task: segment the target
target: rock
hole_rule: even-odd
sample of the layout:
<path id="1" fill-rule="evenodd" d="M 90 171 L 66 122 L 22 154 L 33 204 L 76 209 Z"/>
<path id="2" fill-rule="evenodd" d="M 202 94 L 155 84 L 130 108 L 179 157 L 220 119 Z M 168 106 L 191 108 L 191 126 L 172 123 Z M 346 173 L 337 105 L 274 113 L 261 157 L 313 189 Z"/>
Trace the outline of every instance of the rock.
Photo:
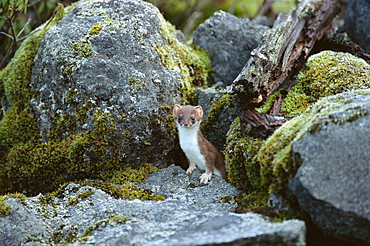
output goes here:
<path id="1" fill-rule="evenodd" d="M 235 95 L 231 95 L 228 90 L 224 90 L 228 92 L 220 95 L 217 99 L 211 106 L 208 112 L 207 117 L 201 125 L 201 129 L 204 136 L 220 150 L 223 150 L 225 145 L 226 141 L 227 134 L 233 121 L 237 117 L 241 114 L 241 107 Z M 206 90 L 200 91 L 197 93 L 202 93 L 205 99 L 206 97 L 214 93 L 207 94 Z"/>
<path id="2" fill-rule="evenodd" d="M 157 194 L 166 197 L 166 199 L 173 199 L 181 201 L 184 204 L 191 206 L 195 205 L 201 207 L 227 211 L 232 208 L 232 205 L 224 203 L 217 203 L 221 198 L 228 196 L 236 196 L 242 192 L 229 184 L 221 178 L 215 175 L 211 180 L 212 181 L 211 185 L 204 185 L 199 183 L 199 178 L 204 171 L 197 169 L 194 171 L 192 175 L 186 175 L 185 171 L 178 166 L 172 165 L 167 168 L 165 168 L 160 172 L 149 174 L 145 183 L 136 183 L 136 185 L 142 188 L 152 190 Z"/>
<path id="3" fill-rule="evenodd" d="M 364 49 L 366 53 L 370 53 L 370 30 L 369 26 L 370 20 L 370 2 L 367 0 L 350 0 L 348 3 L 346 13 L 345 22 L 346 26 L 346 30 L 350 38 Z"/>
<path id="4" fill-rule="evenodd" d="M 212 88 L 196 88 L 196 93 L 198 100 L 198 105 L 201 105 L 203 109 L 204 113 L 203 117 L 203 121 L 205 121 L 207 119 L 209 111 L 210 111 L 212 104 L 216 102 L 226 91 L 225 89 L 218 90 L 214 88 L 210 87 Z"/>
<path id="5" fill-rule="evenodd" d="M 369 155 L 370 151 L 369 137 L 370 133 L 370 90 L 359 90 L 353 92 L 345 93 L 330 97 L 321 101 L 328 112 L 313 123 L 301 138 L 293 143 L 292 150 L 292 156 L 294 156 L 294 165 L 301 165 L 295 177 L 289 181 L 289 188 L 297 198 L 302 209 L 308 212 L 314 224 L 327 236 L 338 239 L 349 245 L 370 245 L 370 239 L 370 159 Z M 343 102 L 347 102 L 339 107 Z M 324 111 L 317 108 L 316 110 Z"/>
<path id="6" fill-rule="evenodd" d="M 176 156 L 176 126 L 172 114 L 172 108 L 175 103 L 185 103 L 194 98 L 194 87 L 206 85 L 210 64 L 206 52 L 180 42 L 177 37 L 182 37 L 170 23 L 166 22 L 156 7 L 144 1 L 126 0 L 122 1 L 88 0 L 66 7 L 63 19 L 55 19 L 47 28 L 35 33 L 25 40 L 8 66 L 0 74 L 0 101 L 9 102 L 9 109 L 5 104 L 0 107 L 7 110 L 0 117 L 0 193 L 4 194 L 17 191 L 33 195 L 54 190 L 61 185 L 72 180 L 97 179 L 107 180 L 121 170 L 128 166 L 137 167 L 142 164 L 150 163 L 158 167 L 168 166 Z"/>
<path id="7" fill-rule="evenodd" d="M 6 202 L 7 205 L 11 207 L 13 211 L 11 215 L 4 217 L 0 217 L 0 244 L 12 246 L 13 245 L 20 245 L 24 242 L 26 242 L 31 239 L 37 238 L 41 238 L 49 236 L 47 225 L 42 219 L 37 212 L 27 206 L 18 199 L 13 198 L 9 198 Z"/>
<path id="8" fill-rule="evenodd" d="M 97 130 L 99 124 L 96 119 L 100 116 L 104 116 L 110 120 L 111 124 L 103 123 L 110 129 L 107 155 L 111 152 L 118 152 L 120 160 L 130 164 L 151 163 L 164 167 L 170 158 L 169 153 L 174 144 L 174 128 L 172 124 L 172 106 L 180 101 L 180 88 L 188 85 L 192 78 L 188 73 L 188 66 L 192 68 L 192 72 L 198 76 L 199 64 L 185 63 L 175 49 L 181 49 L 182 54 L 189 55 L 191 51 L 187 46 L 176 39 L 176 31 L 170 37 L 171 30 L 156 7 L 144 1 L 123 0 L 125 1 L 85 1 L 78 4 L 55 26 L 48 31 L 42 41 L 36 58 L 32 77 L 31 86 L 36 95 L 31 104 L 44 140 L 47 142 L 59 137 L 66 138 L 78 132 L 89 132 Z M 90 153 L 94 147 L 89 146 L 84 155 L 85 162 L 94 162 L 95 155 Z"/>
<path id="9" fill-rule="evenodd" d="M 213 245 L 218 244 L 239 245 L 243 244 L 276 245 L 305 245 L 305 225 L 303 221 L 295 220 L 290 220 L 279 223 L 272 223 L 267 221 L 260 215 L 252 213 L 236 214 L 228 212 L 234 205 L 230 203 L 219 202 L 223 198 L 232 202 L 232 197 L 240 192 L 220 178 L 215 176 L 208 185 L 200 185 L 199 180 L 200 171 L 196 171 L 190 178 L 180 167 L 173 165 L 159 172 L 151 174 L 145 183 L 139 185 L 151 189 L 166 196 L 166 201 L 150 201 L 114 199 L 106 193 L 98 189 L 92 187 L 71 183 L 65 187 L 55 196 L 46 197 L 42 195 L 35 197 L 28 198 L 24 201 L 12 198 L 6 199 L 5 203 L 13 209 L 12 215 L 0 217 L 0 245 L 60 245 L 64 244 L 73 245 Z M 78 202 L 71 204 L 71 198 Z"/>
<path id="10" fill-rule="evenodd" d="M 225 86 L 230 85 L 242 69 L 250 57 L 250 52 L 255 48 L 256 48 L 264 33 L 269 28 L 247 19 L 240 19 L 228 13 L 221 11 L 217 11 L 214 15 L 209 18 L 194 31 L 193 40 L 194 44 L 208 51 L 210 55 L 212 67 L 214 71 L 212 76 L 215 83 L 222 81 Z"/>

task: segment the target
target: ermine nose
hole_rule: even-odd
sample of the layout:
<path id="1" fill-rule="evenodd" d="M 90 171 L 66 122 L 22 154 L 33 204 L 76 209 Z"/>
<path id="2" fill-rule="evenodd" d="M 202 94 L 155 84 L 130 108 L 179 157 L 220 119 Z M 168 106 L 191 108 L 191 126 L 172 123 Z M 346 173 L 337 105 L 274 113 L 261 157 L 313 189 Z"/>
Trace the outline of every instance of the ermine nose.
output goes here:
<path id="1" fill-rule="evenodd" d="M 184 126 L 188 126 L 188 123 L 184 123 Z"/>

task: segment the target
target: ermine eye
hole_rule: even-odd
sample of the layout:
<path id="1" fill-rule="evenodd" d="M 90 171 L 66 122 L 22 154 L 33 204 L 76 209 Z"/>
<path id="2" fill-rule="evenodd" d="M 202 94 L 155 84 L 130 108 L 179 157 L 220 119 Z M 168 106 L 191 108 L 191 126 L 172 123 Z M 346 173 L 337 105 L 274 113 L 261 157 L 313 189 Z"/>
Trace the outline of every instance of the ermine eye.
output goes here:
<path id="1" fill-rule="evenodd" d="M 196 117 L 191 117 L 191 121 L 192 119 L 194 122 L 195 118 Z"/>
<path id="2" fill-rule="evenodd" d="M 180 116 L 179 115 L 178 120 L 181 120 L 182 118 L 182 116 Z"/>

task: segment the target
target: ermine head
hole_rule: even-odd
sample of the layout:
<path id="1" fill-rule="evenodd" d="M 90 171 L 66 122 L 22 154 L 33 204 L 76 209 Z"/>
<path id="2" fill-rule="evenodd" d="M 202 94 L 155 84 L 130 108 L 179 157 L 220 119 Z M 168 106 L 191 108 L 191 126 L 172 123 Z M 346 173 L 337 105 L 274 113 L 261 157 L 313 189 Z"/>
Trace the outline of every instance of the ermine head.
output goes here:
<path id="1" fill-rule="evenodd" d="M 201 106 L 193 106 L 187 105 L 185 106 L 175 105 L 173 111 L 173 115 L 175 120 L 178 125 L 178 126 L 187 127 L 193 127 L 200 124 L 201 120 L 203 116 L 203 110 Z"/>

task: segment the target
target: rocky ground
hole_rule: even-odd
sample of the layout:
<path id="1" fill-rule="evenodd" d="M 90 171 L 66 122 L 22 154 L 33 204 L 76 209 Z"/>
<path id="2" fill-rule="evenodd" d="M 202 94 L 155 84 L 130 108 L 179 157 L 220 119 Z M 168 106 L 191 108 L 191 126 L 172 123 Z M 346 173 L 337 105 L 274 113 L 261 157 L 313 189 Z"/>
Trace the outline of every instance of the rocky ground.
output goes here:
<path id="1" fill-rule="evenodd" d="M 276 245 L 305 245 L 305 222 L 297 220 L 290 220 L 279 223 L 270 222 L 257 213 L 234 214 L 228 211 L 235 206 L 233 199 L 240 191 L 217 176 L 207 185 L 201 185 L 199 181 L 200 171 L 195 171 L 190 178 L 180 167 L 173 165 L 159 172 L 150 174 L 146 182 L 137 185 L 141 187 L 148 188 L 165 197 L 165 201 L 148 201 L 115 199 L 103 191 L 95 188 L 72 183 L 63 188 L 57 195 L 46 198 L 42 195 L 25 199 L 9 198 L 4 202 L 13 209 L 11 215 L 0 217 L 0 245 L 59 245 L 63 244 L 74 245 L 204 245 L 226 244 L 230 245 L 251 244 Z"/>

